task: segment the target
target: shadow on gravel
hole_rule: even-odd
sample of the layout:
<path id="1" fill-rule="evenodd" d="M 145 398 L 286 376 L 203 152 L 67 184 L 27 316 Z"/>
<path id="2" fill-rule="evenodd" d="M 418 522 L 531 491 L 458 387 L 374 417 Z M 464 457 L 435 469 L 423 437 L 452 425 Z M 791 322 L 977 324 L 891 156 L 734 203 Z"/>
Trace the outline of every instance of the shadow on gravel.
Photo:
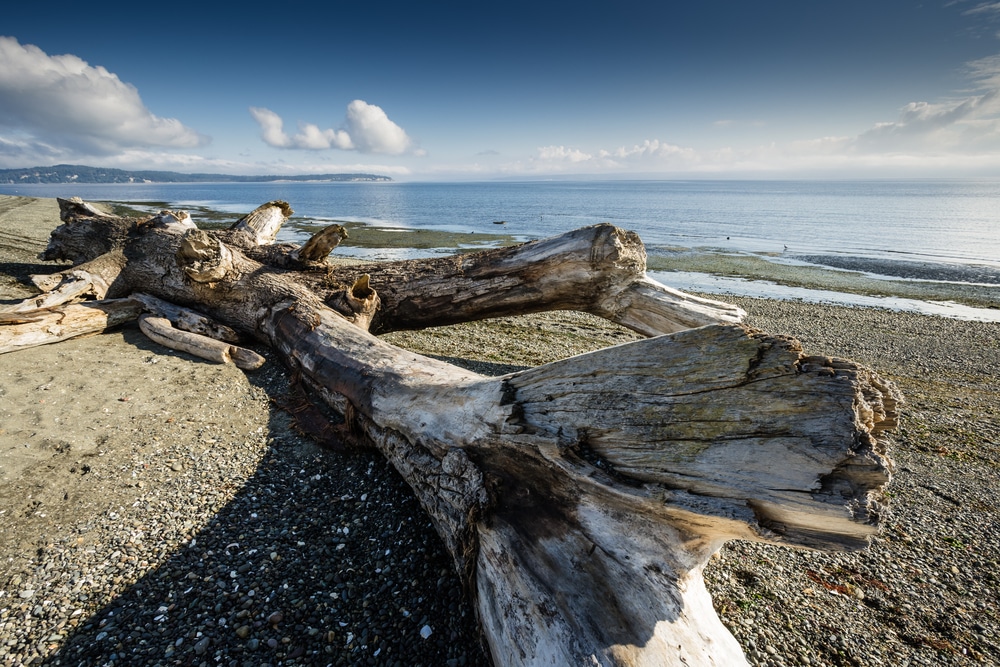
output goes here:
<path id="1" fill-rule="evenodd" d="M 31 285 L 30 276 L 36 274 L 51 274 L 71 267 L 68 263 L 63 266 L 55 265 L 51 262 L 43 264 L 39 263 L 11 262 L 0 262 L 0 275 L 11 276 L 19 283 L 27 285 Z"/>
<path id="2" fill-rule="evenodd" d="M 162 563 L 149 565 L 147 574 L 110 603 L 67 633 L 60 649 L 43 662 L 52 665 L 367 665 L 486 666 L 490 664 L 481 646 L 473 609 L 464 597 L 450 561 L 430 523 L 406 483 L 376 451 L 337 453 L 319 448 L 291 430 L 289 416 L 275 407 L 270 414 L 268 449 L 252 478 L 204 529 Z M 288 376 L 273 360 L 248 378 L 279 401 L 288 391 Z M 118 564 L 108 553 L 105 570 L 116 572 Z"/>

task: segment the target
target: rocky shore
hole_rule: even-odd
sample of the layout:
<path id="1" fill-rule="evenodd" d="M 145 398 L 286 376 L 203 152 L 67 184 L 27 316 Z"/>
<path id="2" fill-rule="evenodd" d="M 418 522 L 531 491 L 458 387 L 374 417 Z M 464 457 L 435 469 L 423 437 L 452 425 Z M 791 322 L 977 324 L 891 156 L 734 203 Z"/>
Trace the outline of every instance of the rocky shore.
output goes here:
<path id="1" fill-rule="evenodd" d="M 0 356 L 0 665 L 488 665 L 470 608 L 431 525 L 398 475 L 375 454 L 326 451 L 297 433 L 280 405 L 288 400 L 288 376 L 273 357 L 256 373 L 213 365 L 160 348 L 128 326 L 118 332 Z M 884 529 L 867 551 L 848 554 L 811 553 L 744 543 L 727 544 L 704 573 L 721 617 L 757 665 L 1000 665 L 1000 522 L 996 488 L 1000 478 L 1000 333 L 997 325 L 866 309 L 734 297 L 754 327 L 797 337 L 808 352 L 853 358 L 897 382 L 907 399 L 892 453 L 896 466 Z M 554 313 L 389 336 L 391 342 L 489 373 L 500 373 L 632 339 L 635 335 L 586 315 Z M 26 296 L 16 279 L 43 269 L 34 257 L 55 222 L 51 202 L 0 200 L 0 300 Z"/>

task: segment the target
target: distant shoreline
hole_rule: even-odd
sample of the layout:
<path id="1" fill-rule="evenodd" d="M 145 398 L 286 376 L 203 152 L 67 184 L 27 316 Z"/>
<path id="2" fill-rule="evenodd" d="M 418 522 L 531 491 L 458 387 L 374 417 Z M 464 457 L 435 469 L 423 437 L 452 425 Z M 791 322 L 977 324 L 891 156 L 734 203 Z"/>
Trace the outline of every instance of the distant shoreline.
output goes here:
<path id="1" fill-rule="evenodd" d="M 0 185 L 24 185 L 87 184 L 91 185 L 136 184 L 235 183 L 328 182 L 390 182 L 394 180 L 387 176 L 367 173 L 343 173 L 280 175 L 240 175 L 205 173 L 189 174 L 169 171 L 108 169 L 81 165 L 66 165 L 62 164 L 49 167 L 32 167 L 20 169 L 0 169 Z"/>

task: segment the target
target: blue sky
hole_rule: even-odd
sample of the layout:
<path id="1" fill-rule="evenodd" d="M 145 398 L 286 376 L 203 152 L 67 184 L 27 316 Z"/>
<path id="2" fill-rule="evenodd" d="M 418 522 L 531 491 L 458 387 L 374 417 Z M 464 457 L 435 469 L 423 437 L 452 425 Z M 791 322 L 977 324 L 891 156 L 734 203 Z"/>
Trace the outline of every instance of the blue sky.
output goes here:
<path id="1" fill-rule="evenodd" d="M 280 3 L 229 7 L 180 1 L 161 4 L 18 2 L 0 14 L 0 168 L 74 163 L 121 168 L 259 174 L 365 171 L 386 174 L 403 181 L 586 176 L 617 178 L 824 178 L 1000 176 L 1000 3 L 963 0 L 944 2 L 703 2 L 675 8 L 664 2 L 344 3 Z"/>

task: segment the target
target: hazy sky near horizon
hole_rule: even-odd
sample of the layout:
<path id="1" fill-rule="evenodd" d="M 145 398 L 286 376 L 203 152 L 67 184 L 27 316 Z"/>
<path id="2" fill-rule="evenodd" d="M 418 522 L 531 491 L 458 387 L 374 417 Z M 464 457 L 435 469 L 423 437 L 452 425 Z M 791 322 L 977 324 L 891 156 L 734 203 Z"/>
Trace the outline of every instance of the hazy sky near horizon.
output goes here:
<path id="1" fill-rule="evenodd" d="M 978 1 L 715 2 L 674 4 L 661 2 L 473 2 L 283 3 L 227 9 L 181 1 L 152 5 L 111 3 L 17 2 L 0 13 L 0 168 L 68 163 L 135 169 L 261 174 L 366 171 L 408 181 L 579 176 L 691 178 L 823 178 L 1000 176 L 1000 2 Z"/>

